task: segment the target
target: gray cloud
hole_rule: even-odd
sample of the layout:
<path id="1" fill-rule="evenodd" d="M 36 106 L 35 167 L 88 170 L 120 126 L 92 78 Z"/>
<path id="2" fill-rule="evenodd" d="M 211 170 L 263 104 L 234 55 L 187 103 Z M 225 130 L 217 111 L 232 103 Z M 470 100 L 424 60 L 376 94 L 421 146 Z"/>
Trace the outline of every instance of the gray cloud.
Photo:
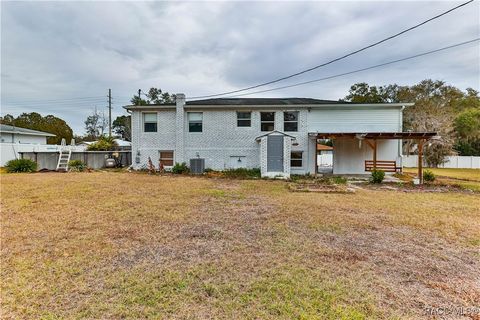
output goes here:
<path id="1" fill-rule="evenodd" d="M 270 80 L 326 61 L 385 37 L 454 6 L 459 2 L 363 2 L 356 2 L 113 2 L 2 2 L 1 49 L 2 87 L 1 98 L 2 114 L 37 111 L 43 114 L 54 114 L 67 120 L 78 134 L 83 132 L 83 120 L 94 107 L 105 108 L 107 88 L 113 88 L 115 115 L 124 113 L 121 108 L 138 89 L 158 86 L 170 92 L 183 92 L 190 96 L 228 91 Z M 362 81 L 379 85 L 391 83 L 412 84 L 426 78 L 440 79 L 464 89 L 468 87 L 479 89 L 479 43 L 404 63 L 311 85 L 266 93 L 258 96 L 300 96 L 333 99 L 344 97 L 352 83 Z M 475 2 L 427 25 L 375 48 L 282 84 L 294 83 L 344 72 L 434 49 L 479 36 L 479 4 Z M 74 97 L 97 97 L 83 100 L 62 100 Z M 42 100 L 57 100 L 48 104 Z"/>

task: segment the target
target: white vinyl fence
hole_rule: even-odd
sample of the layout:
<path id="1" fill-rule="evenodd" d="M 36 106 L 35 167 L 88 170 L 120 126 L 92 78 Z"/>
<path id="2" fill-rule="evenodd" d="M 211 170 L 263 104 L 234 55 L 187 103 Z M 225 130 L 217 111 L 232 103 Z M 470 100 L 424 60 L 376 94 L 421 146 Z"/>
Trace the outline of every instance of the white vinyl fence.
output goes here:
<path id="1" fill-rule="evenodd" d="M 0 143 L 0 166 L 3 167 L 10 160 L 16 159 L 20 158 L 19 152 L 32 152 L 59 151 L 61 146 L 60 145 L 34 144 L 10 143 Z M 85 151 L 85 146 L 73 146 L 71 151 Z"/>
<path id="2" fill-rule="evenodd" d="M 457 168 L 476 169 L 480 169 L 480 156 L 449 156 L 444 164 L 438 167 L 445 168 Z M 418 161 L 418 155 L 411 155 L 407 156 L 402 156 L 402 163 L 403 167 L 417 167 Z"/>

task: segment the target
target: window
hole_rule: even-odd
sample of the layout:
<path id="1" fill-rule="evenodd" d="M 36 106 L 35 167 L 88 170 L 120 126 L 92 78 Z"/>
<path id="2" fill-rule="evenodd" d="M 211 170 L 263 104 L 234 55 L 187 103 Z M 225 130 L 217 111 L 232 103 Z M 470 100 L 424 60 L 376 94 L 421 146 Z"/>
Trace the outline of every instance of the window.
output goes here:
<path id="1" fill-rule="evenodd" d="M 290 161 L 291 167 L 301 167 L 303 166 L 303 162 L 302 155 L 303 157 L 303 152 L 299 151 L 292 151 L 291 154 L 291 159 Z"/>
<path id="2" fill-rule="evenodd" d="M 174 152 L 172 151 L 160 151 L 160 165 L 167 166 L 173 166 L 174 164 Z"/>
<path id="3" fill-rule="evenodd" d="M 275 127 L 275 112 L 261 112 L 261 131 L 273 131 Z"/>
<path id="4" fill-rule="evenodd" d="M 188 114 L 189 132 L 202 132 L 203 122 L 203 113 L 201 112 L 189 112 Z"/>
<path id="5" fill-rule="evenodd" d="M 251 112 L 237 112 L 237 127 L 251 127 Z"/>
<path id="6" fill-rule="evenodd" d="M 157 132 L 157 113 L 143 113 L 144 131 L 145 132 Z"/>
<path id="7" fill-rule="evenodd" d="M 294 132 L 298 131 L 298 116 L 299 112 L 298 111 L 295 111 L 291 112 L 284 112 L 284 131 Z"/>

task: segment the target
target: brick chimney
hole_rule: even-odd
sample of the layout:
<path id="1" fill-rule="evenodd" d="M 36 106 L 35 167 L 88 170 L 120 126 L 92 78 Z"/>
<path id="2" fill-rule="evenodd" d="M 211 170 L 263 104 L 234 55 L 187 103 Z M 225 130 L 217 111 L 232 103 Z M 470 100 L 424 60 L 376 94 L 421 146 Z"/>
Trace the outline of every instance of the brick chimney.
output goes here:
<path id="1" fill-rule="evenodd" d="M 181 93 L 176 93 L 176 124 L 175 145 L 176 145 L 174 158 L 175 156 L 175 162 L 181 163 L 185 162 L 184 155 L 184 140 L 185 128 L 184 130 L 185 122 L 185 113 L 184 108 L 186 101 L 185 94 Z"/>

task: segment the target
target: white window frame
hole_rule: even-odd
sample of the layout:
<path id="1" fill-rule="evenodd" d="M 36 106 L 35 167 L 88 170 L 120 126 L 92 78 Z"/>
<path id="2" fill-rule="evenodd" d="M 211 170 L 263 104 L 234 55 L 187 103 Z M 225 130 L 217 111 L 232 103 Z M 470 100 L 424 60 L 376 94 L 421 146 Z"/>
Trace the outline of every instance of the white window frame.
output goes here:
<path id="1" fill-rule="evenodd" d="M 285 132 L 298 132 L 299 130 L 299 122 L 300 112 L 298 111 L 292 110 L 294 111 L 284 111 L 283 114 L 283 120 L 284 128 L 283 128 Z M 285 128 L 285 124 L 287 123 L 296 123 L 297 125 L 297 126 L 296 130 L 286 130 Z M 285 114 L 288 113 L 296 113 L 296 120 L 285 120 Z"/>
<path id="2" fill-rule="evenodd" d="M 158 131 L 158 113 L 156 112 L 142 112 L 142 123 L 143 133 L 157 133 Z M 146 122 L 145 119 L 145 115 L 147 115 L 148 114 L 154 114 L 156 119 L 155 124 L 156 124 L 156 130 L 154 131 L 145 131 L 145 124 L 148 123 L 155 123 L 153 122 L 152 121 Z"/>
<path id="3" fill-rule="evenodd" d="M 260 114 L 260 131 L 263 132 L 267 132 L 274 131 L 276 127 L 275 125 L 275 121 L 276 113 L 275 111 L 261 111 Z M 269 120 L 267 121 L 262 121 L 262 113 L 273 113 L 273 121 Z M 262 125 L 265 123 L 273 123 L 273 130 L 269 130 L 265 131 L 263 130 Z"/>
<path id="4" fill-rule="evenodd" d="M 304 153 L 303 151 L 293 150 L 292 150 L 290 154 L 290 167 L 293 168 L 297 169 L 298 168 L 303 168 L 304 166 L 304 156 L 303 158 Z M 301 165 L 299 166 L 293 166 L 292 164 L 292 160 L 296 161 L 300 160 L 301 161 Z M 292 153 L 300 153 L 301 157 L 300 159 L 296 158 L 292 158 Z"/>
<path id="5" fill-rule="evenodd" d="M 203 133 L 203 112 L 187 112 L 187 118 L 188 132 L 191 133 Z M 190 115 L 193 114 L 201 114 L 201 118 L 202 118 L 200 122 L 201 126 L 201 131 L 190 131 L 190 124 L 191 122 L 195 123 L 198 123 L 198 119 L 197 121 L 191 121 L 190 119 Z"/>
<path id="6" fill-rule="evenodd" d="M 252 125 L 252 112 L 250 111 L 236 111 L 237 121 L 237 125 L 236 123 L 237 128 L 250 128 Z M 247 113 L 251 116 L 248 118 L 239 118 L 239 113 L 247 114 Z M 239 125 L 239 121 L 249 121 L 249 125 L 247 127 L 246 125 L 242 126 Z"/>

